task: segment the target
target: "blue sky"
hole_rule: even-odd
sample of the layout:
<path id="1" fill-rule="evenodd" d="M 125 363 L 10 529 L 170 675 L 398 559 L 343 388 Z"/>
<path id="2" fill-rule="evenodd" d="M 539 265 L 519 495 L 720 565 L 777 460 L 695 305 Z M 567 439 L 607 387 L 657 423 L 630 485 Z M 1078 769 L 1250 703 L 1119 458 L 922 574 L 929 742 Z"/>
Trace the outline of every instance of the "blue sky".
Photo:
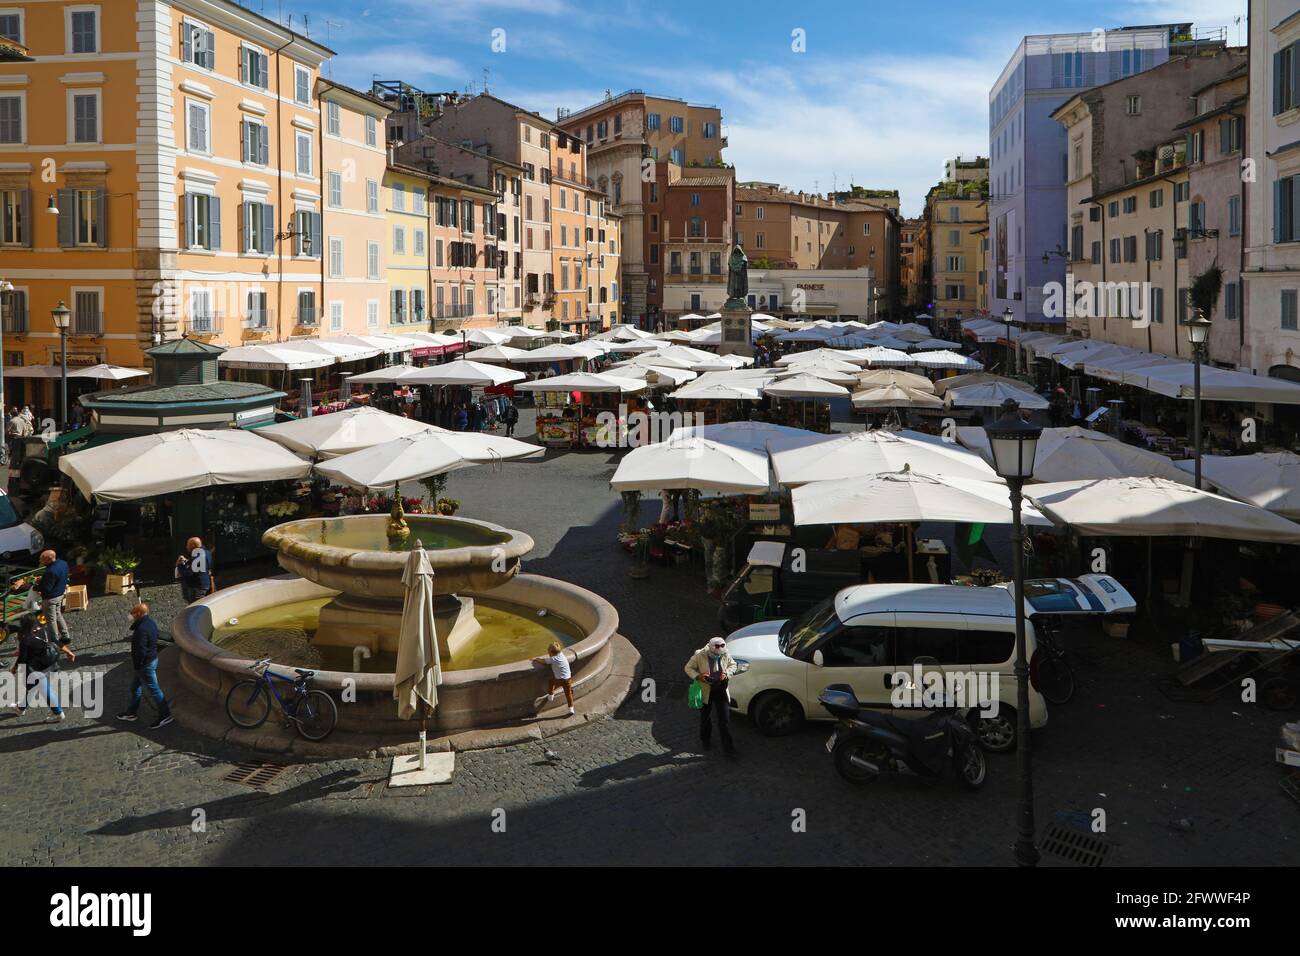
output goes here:
<path id="1" fill-rule="evenodd" d="M 323 0 L 242 0 L 272 18 L 294 14 L 293 26 L 301 31 L 305 12 L 310 35 L 340 52 L 329 68 L 338 81 L 368 89 L 371 78 L 402 79 L 429 91 L 482 89 L 486 68 L 489 91 L 554 120 L 557 105 L 576 109 L 630 88 L 719 105 L 730 144 L 725 154 L 740 178 L 775 181 L 796 189 L 826 191 L 836 184 L 899 188 L 905 214 L 917 214 L 926 189 L 941 177 L 945 158 L 987 154 L 987 93 L 1022 34 L 1069 32 L 1142 23 L 1192 21 L 1199 27 L 1227 26 L 1229 43 L 1246 42 L 1245 0 L 1004 0 L 976 5 L 948 0 L 856 0 L 850 3 L 705 3 L 687 0 L 653 2 L 568 0 Z M 792 30 L 804 30 L 805 52 L 792 50 Z"/>

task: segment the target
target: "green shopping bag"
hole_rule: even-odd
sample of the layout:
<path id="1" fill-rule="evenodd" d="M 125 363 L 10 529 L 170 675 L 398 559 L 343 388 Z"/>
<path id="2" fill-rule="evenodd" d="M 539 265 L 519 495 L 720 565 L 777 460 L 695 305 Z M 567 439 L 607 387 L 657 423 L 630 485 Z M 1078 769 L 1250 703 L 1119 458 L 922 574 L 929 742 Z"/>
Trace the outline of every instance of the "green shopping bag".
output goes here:
<path id="1" fill-rule="evenodd" d="M 705 706 L 703 686 L 699 681 L 692 681 L 688 690 L 688 706 L 692 709 L 701 709 Z"/>

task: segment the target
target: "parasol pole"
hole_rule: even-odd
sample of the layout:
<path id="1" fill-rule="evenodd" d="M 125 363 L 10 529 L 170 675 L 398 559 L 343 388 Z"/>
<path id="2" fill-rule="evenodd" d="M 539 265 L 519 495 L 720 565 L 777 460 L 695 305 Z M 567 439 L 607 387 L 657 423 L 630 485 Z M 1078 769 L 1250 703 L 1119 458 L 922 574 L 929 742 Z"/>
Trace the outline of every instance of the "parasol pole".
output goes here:
<path id="1" fill-rule="evenodd" d="M 421 697 L 420 711 L 419 752 L 419 769 L 422 771 L 426 769 L 426 725 L 429 707 L 427 702 Z"/>

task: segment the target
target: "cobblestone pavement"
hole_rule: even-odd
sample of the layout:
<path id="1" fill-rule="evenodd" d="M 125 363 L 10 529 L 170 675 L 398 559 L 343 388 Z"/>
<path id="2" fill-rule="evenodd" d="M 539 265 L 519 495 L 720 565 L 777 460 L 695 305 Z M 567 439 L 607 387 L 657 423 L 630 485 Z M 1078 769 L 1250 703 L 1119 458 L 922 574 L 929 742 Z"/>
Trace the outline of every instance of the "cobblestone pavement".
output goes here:
<path id="1" fill-rule="evenodd" d="M 612 545 L 620 508 L 607 483 L 617 463 L 614 453 L 550 452 L 544 462 L 465 470 L 452 475 L 448 493 L 463 501 L 463 513 L 526 530 L 537 542 L 526 569 L 567 579 L 606 595 L 620 611 L 623 632 L 643 653 L 657 699 L 631 698 L 616 715 L 547 741 L 559 758 L 550 763 L 536 744 L 459 755 L 452 784 L 389 792 L 386 761 L 342 761 L 291 766 L 263 793 L 221 780 L 233 765 L 252 757 L 194 736 L 177 725 L 158 731 L 114 721 L 127 687 L 125 597 L 95 597 L 89 610 L 70 616 L 81 669 L 104 671 L 108 698 L 97 720 L 72 709 L 66 723 L 46 726 L 35 712 L 0 719 L 0 861 L 9 865 L 81 864 L 450 863 L 684 863 L 1008 864 L 1015 831 L 1015 759 L 991 754 L 989 785 L 974 795 L 955 785 L 889 777 L 861 790 L 839 780 L 823 748 L 826 724 L 777 740 L 761 739 L 744 718 L 736 718 L 740 760 L 695 753 L 695 716 L 685 705 L 684 661 L 712 632 L 715 606 L 685 569 L 656 569 L 648 582 L 626 577 L 627 558 Z M 1033 739 L 1038 826 L 1104 809 L 1108 865 L 1296 864 L 1299 808 L 1282 793 L 1271 750 L 1282 716 L 1225 699 L 1206 704 L 1170 703 L 1155 689 L 1154 678 L 1169 671 L 1167 650 L 1088 634 L 1074 644 L 1082 686 Z M 181 605 L 177 589 L 170 585 L 145 592 L 164 624 Z M 270 564 L 243 573 L 269 574 Z"/>

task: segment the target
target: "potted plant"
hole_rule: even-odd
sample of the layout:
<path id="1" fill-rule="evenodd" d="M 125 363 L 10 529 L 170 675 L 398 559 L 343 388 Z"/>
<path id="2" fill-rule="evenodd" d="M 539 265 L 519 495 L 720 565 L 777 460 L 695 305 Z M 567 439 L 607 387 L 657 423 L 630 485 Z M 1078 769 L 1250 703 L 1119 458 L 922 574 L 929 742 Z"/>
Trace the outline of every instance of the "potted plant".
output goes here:
<path id="1" fill-rule="evenodd" d="M 649 561 L 652 544 L 649 530 L 643 530 L 637 534 L 633 550 L 634 563 L 629 572 L 629 576 L 635 579 L 644 579 L 649 577 L 650 571 Z"/>
<path id="2" fill-rule="evenodd" d="M 437 514 L 445 516 L 454 516 L 460 508 L 461 504 L 459 500 L 446 497 L 442 497 L 437 500 L 436 507 Z"/>
<path id="3" fill-rule="evenodd" d="M 67 550 L 66 556 L 70 565 L 69 580 L 69 585 L 88 585 L 94 569 L 92 564 L 90 548 L 84 545 L 76 545 Z"/>
<path id="4" fill-rule="evenodd" d="M 133 573 L 140 563 L 139 557 L 130 549 L 106 548 L 100 554 L 98 563 L 106 572 L 105 592 L 109 594 L 123 594 L 134 588 Z"/>

